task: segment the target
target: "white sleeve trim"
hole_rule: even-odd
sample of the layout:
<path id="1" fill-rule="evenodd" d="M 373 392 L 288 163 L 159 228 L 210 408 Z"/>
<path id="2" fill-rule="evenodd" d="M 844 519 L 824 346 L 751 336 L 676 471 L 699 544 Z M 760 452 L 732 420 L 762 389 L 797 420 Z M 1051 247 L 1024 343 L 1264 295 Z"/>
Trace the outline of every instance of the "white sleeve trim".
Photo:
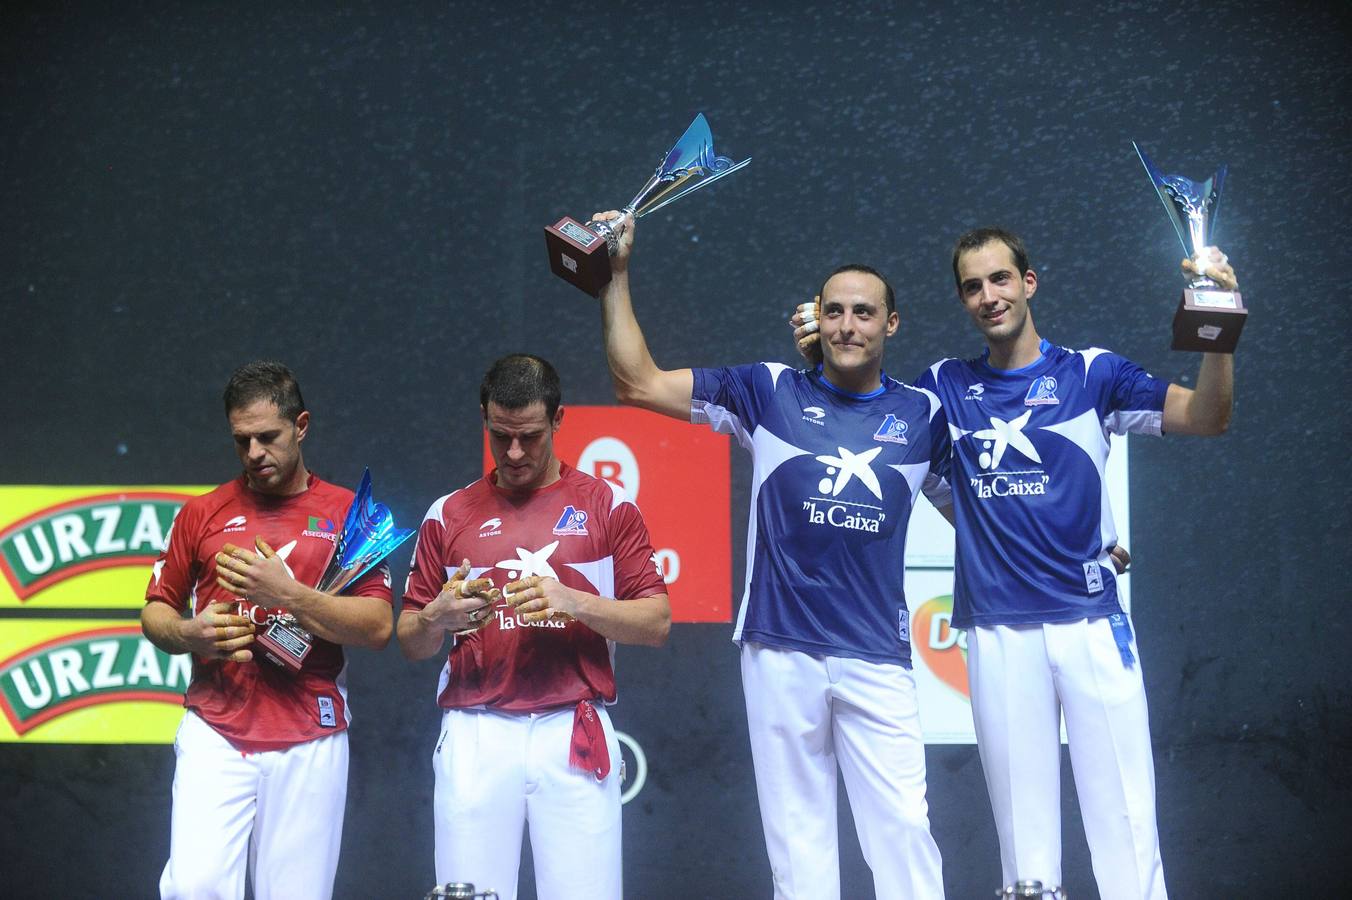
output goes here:
<path id="1" fill-rule="evenodd" d="M 446 502 L 460 490 L 458 489 L 440 497 L 431 504 L 426 513 L 422 521 L 434 520 L 445 527 L 444 515 L 443 515 Z"/>

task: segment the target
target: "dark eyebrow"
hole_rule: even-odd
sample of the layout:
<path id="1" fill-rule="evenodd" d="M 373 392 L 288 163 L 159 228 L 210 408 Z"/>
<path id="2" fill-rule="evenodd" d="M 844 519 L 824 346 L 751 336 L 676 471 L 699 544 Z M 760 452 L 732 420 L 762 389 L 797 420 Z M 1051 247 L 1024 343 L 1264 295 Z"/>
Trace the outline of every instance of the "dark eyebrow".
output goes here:
<path id="1" fill-rule="evenodd" d="M 245 441 L 255 437 L 261 440 L 269 440 L 274 439 L 281 434 L 281 429 L 270 429 L 270 430 L 259 432 L 236 432 L 232 434 L 236 441 Z"/>

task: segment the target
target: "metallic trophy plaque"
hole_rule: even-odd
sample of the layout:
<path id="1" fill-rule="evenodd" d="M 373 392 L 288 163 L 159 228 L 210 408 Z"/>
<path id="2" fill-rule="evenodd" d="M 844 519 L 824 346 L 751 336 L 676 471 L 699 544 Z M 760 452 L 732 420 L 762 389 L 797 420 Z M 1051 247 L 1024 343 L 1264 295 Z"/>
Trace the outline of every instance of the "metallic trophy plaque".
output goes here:
<path id="1" fill-rule="evenodd" d="M 375 502 L 372 496 L 370 473 L 366 469 L 335 545 L 333 554 L 315 588 L 324 593 L 339 594 L 378 564 L 413 534 L 413 530 L 396 528 L 390 510 L 383 504 Z M 257 637 L 256 642 L 267 659 L 293 672 L 299 671 L 313 646 L 313 636 L 299 625 L 293 616 L 284 612 L 275 617 Z"/>
<path id="2" fill-rule="evenodd" d="M 618 220 L 582 222 L 566 216 L 544 230 L 551 269 L 556 275 L 595 297 L 611 279 L 610 257 L 616 250 L 619 238 L 630 219 L 640 218 L 747 165 L 751 158 L 735 163 L 730 158 L 716 155 L 709 125 L 702 113 L 697 115 L 684 134 L 666 154 L 653 175 L 623 210 L 624 217 Z"/>
<path id="3" fill-rule="evenodd" d="M 1190 280 L 1174 318 L 1172 350 L 1233 353 L 1248 315 L 1240 293 L 1223 289 L 1210 278 L 1198 274 Z M 1139 145 L 1132 143 L 1156 190 L 1187 254 L 1195 261 L 1203 249 L 1211 245 L 1221 191 L 1227 170 L 1224 164 L 1208 181 L 1197 183 L 1181 175 L 1163 175 Z"/>

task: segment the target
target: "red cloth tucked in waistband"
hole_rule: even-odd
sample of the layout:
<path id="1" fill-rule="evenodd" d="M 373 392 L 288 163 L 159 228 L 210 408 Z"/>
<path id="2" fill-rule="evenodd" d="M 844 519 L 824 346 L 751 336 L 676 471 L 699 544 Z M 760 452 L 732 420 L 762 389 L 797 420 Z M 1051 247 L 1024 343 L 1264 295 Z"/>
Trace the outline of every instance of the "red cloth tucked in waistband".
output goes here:
<path id="1" fill-rule="evenodd" d="M 604 728 L 595 708 L 591 702 L 583 700 L 576 705 L 569 757 L 569 765 L 574 768 L 592 773 L 599 782 L 610 773 L 611 763 Z"/>

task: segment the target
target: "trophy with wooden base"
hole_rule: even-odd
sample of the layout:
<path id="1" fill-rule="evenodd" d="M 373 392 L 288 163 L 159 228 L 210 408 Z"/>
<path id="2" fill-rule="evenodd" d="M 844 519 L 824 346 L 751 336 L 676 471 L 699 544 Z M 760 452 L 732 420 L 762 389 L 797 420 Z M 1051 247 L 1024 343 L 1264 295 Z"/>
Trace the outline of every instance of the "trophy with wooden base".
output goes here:
<path id="1" fill-rule="evenodd" d="M 1224 165 L 1209 179 L 1199 184 L 1181 175 L 1163 175 L 1139 145 L 1132 142 L 1197 273 L 1185 289 L 1174 319 L 1172 350 L 1233 353 L 1246 320 L 1247 312 L 1239 292 L 1225 289 L 1202 273 L 1206 265 L 1203 249 L 1211 245 L 1220 196 L 1227 169 Z"/>
<path id="2" fill-rule="evenodd" d="M 375 502 L 372 496 L 371 479 L 367 468 L 347 514 L 344 526 L 336 541 L 333 554 L 315 589 L 323 593 L 339 594 L 382 561 L 412 534 L 413 530 L 395 528 L 391 511 L 384 504 Z M 280 612 L 255 639 L 264 657 L 292 672 L 299 671 L 313 646 L 313 637 L 289 613 Z"/>
<path id="3" fill-rule="evenodd" d="M 550 266 L 555 274 L 587 293 L 596 296 L 611 279 L 610 258 L 616 251 L 620 237 L 631 221 L 648 214 L 747 165 L 751 158 L 735 163 L 730 158 L 716 155 L 709 125 L 701 112 L 666 155 L 645 185 L 622 210 L 623 215 L 617 220 L 581 222 L 566 216 L 544 230 Z"/>

